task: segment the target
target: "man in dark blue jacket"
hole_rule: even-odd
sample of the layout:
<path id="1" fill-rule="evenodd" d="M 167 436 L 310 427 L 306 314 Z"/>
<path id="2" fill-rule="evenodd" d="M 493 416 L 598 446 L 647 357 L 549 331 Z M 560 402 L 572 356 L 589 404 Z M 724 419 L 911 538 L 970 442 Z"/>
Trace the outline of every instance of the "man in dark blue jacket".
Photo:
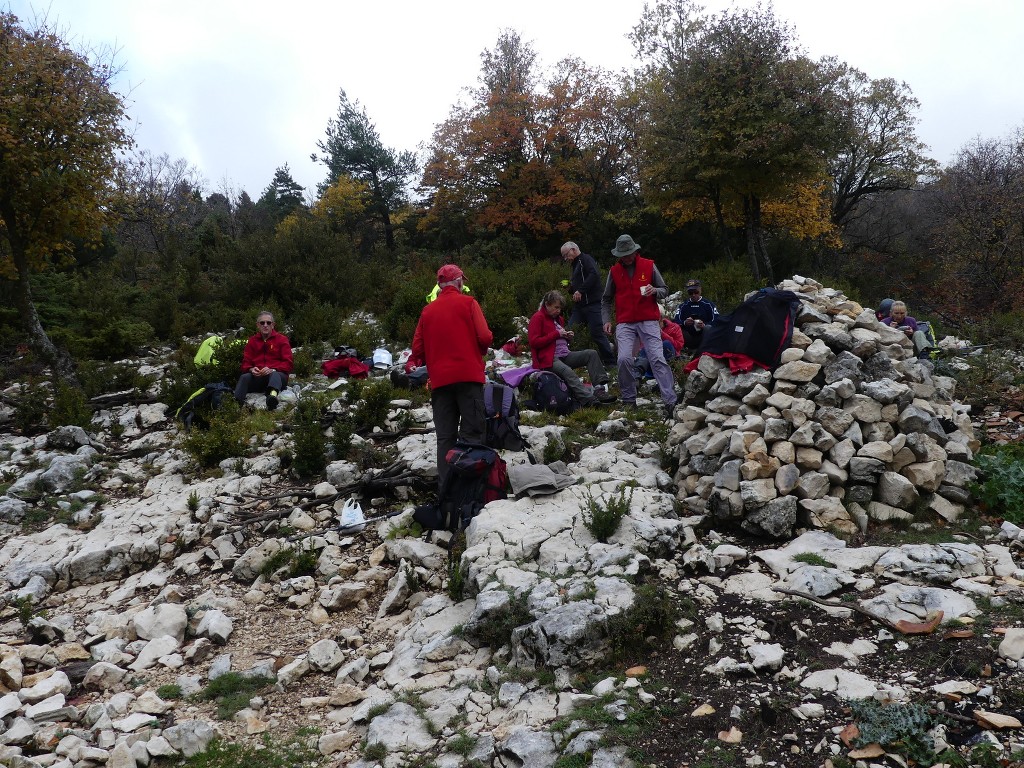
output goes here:
<path id="1" fill-rule="evenodd" d="M 703 338 L 704 328 L 712 323 L 719 315 L 714 303 L 702 297 L 702 286 L 699 280 L 692 278 L 687 281 L 686 286 L 688 297 L 678 308 L 675 315 L 675 321 L 682 329 L 684 337 L 684 349 L 695 350 L 699 347 Z"/>
<path id="2" fill-rule="evenodd" d="M 561 246 L 561 257 L 571 265 L 571 274 L 569 286 L 572 293 L 573 309 L 568 325 L 585 324 L 588 328 L 591 337 L 597 347 L 602 364 L 606 366 L 616 364 L 616 356 L 603 329 L 601 309 L 601 299 L 604 287 L 602 283 L 598 266 L 592 256 L 582 253 L 575 242 L 569 241 Z"/>

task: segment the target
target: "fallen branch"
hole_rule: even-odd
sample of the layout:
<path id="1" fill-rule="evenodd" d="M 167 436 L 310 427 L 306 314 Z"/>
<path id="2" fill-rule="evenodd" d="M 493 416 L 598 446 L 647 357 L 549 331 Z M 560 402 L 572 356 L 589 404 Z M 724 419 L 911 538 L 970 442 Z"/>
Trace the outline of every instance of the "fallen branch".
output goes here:
<path id="1" fill-rule="evenodd" d="M 861 614 L 875 622 L 902 634 L 904 633 L 897 625 L 889 620 L 855 604 L 850 604 L 832 600 L 824 600 L 806 592 L 778 587 L 772 587 L 772 591 L 805 599 L 809 601 L 827 607 L 851 610 Z"/>

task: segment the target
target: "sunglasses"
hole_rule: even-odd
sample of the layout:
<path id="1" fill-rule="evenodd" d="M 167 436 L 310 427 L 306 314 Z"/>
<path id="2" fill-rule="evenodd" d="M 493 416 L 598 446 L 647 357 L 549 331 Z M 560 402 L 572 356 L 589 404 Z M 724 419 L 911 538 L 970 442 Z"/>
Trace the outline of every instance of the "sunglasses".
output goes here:
<path id="1" fill-rule="evenodd" d="M 258 326 L 259 325 L 273 325 L 275 321 L 257 321 Z"/>

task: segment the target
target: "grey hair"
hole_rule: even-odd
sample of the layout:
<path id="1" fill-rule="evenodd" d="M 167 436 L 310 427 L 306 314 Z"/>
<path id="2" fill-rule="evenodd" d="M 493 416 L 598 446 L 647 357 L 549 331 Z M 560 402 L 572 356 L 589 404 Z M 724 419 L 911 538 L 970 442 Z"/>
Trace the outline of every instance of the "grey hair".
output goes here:
<path id="1" fill-rule="evenodd" d="M 890 307 L 890 315 L 894 311 L 900 309 L 908 313 L 907 305 L 902 301 L 894 301 Z"/>
<path id="2" fill-rule="evenodd" d="M 560 251 L 563 256 L 568 250 L 573 249 L 579 250 L 578 244 L 572 241 L 568 241 L 562 245 Z"/>
<path id="3" fill-rule="evenodd" d="M 437 284 L 439 288 L 443 288 L 449 286 L 455 286 L 461 289 L 464 281 L 464 277 L 460 277 L 450 281 L 440 282 Z"/>
<path id="4" fill-rule="evenodd" d="M 566 301 L 563 295 L 558 290 L 550 290 L 542 297 L 541 307 L 557 303 L 560 307 L 564 309 L 566 305 Z"/>
<path id="5" fill-rule="evenodd" d="M 268 316 L 272 321 L 276 321 L 272 312 L 265 310 L 259 312 L 256 316 L 257 322 L 261 317 Z"/>

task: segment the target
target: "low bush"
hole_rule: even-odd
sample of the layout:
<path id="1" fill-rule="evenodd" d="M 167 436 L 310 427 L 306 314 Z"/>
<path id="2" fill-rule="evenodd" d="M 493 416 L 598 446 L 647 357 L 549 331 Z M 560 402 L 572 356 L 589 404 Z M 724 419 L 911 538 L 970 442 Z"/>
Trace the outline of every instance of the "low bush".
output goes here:
<path id="1" fill-rule="evenodd" d="M 231 718 L 239 711 L 247 707 L 249 701 L 252 696 L 274 684 L 274 680 L 268 677 L 258 676 L 249 677 L 236 672 L 228 672 L 210 681 L 207 685 L 196 697 L 202 700 L 217 702 L 217 715 L 220 719 L 227 720 Z"/>
<path id="2" fill-rule="evenodd" d="M 327 463 L 326 449 L 327 442 L 321 423 L 324 407 L 324 399 L 319 396 L 307 396 L 299 399 L 293 412 L 293 428 L 294 450 L 292 468 L 300 477 L 308 477 L 323 471 Z"/>
<path id="3" fill-rule="evenodd" d="M 253 414 L 245 414 L 232 397 L 226 397 L 218 410 L 211 412 L 208 429 L 193 428 L 181 438 L 181 446 L 201 467 L 210 468 L 217 466 L 226 459 L 246 456 L 250 438 L 257 433 L 266 431 L 266 418 Z"/>
<path id="4" fill-rule="evenodd" d="M 609 618 L 608 629 L 612 655 L 614 659 L 637 658 L 651 645 L 650 640 L 664 637 L 675 630 L 675 626 L 680 613 L 679 608 L 667 592 L 653 584 L 644 584 L 635 589 L 633 604 L 626 610 Z"/>
<path id="5" fill-rule="evenodd" d="M 629 513 L 634 489 L 630 486 L 622 486 L 617 494 L 611 496 L 603 503 L 595 499 L 593 495 L 589 494 L 583 514 L 583 521 L 585 526 L 599 542 L 606 543 L 611 536 L 617 531 L 622 519 Z"/>
<path id="6" fill-rule="evenodd" d="M 84 392 L 80 389 L 59 381 L 54 386 L 53 403 L 47 415 L 48 424 L 51 429 L 59 426 L 74 425 L 86 429 L 90 426 L 93 413 L 91 408 L 87 404 Z"/>
<path id="7" fill-rule="evenodd" d="M 972 492 L 986 511 L 1002 515 L 1008 520 L 1016 524 L 1024 524 L 1024 445 L 1016 444 L 985 446 L 975 458 L 975 463 L 982 473 L 979 481 L 972 486 Z"/>

